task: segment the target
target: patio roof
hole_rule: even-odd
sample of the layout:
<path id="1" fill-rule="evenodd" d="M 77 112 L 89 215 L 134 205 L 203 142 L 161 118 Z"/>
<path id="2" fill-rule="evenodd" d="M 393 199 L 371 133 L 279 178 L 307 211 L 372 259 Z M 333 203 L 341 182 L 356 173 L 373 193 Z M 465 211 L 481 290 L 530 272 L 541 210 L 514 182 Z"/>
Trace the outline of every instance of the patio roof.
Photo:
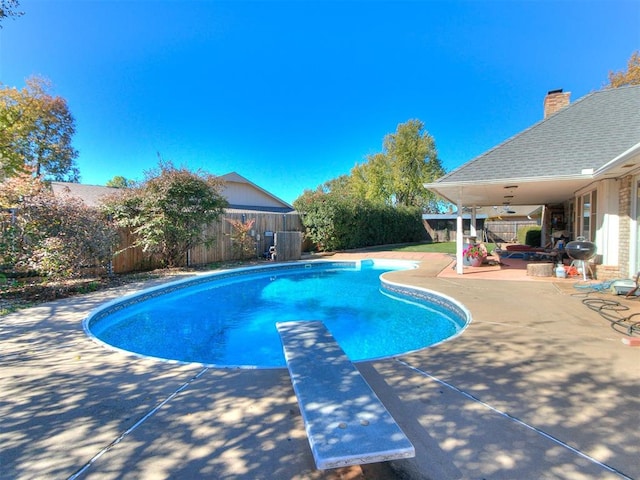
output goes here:
<path id="1" fill-rule="evenodd" d="M 466 205 L 526 205 L 562 203 L 574 197 L 576 192 L 594 182 L 606 178 L 619 178 L 640 169 L 640 85 L 614 89 L 607 89 L 591 93 L 465 164 L 436 181 L 424 186 L 452 203 Z"/>

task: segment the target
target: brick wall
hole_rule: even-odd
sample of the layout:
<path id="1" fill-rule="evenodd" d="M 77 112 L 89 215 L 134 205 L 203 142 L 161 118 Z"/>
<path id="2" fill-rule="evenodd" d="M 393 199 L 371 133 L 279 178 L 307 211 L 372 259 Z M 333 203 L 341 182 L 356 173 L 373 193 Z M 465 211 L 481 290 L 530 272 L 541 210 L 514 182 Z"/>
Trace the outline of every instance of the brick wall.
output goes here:
<path id="1" fill-rule="evenodd" d="M 630 259 L 630 253 L 631 224 L 632 186 L 632 176 L 626 176 L 620 180 L 619 199 L 619 265 L 618 278 L 630 278 L 636 272 L 630 272 L 628 267 Z"/>
<path id="2" fill-rule="evenodd" d="M 594 274 L 596 279 L 600 282 L 605 282 L 622 278 L 626 278 L 627 275 L 620 275 L 620 269 L 616 266 L 595 265 L 591 264 L 590 266 Z"/>
<path id="3" fill-rule="evenodd" d="M 543 106 L 544 114 L 544 119 L 570 104 L 570 92 L 564 92 L 561 88 L 560 90 L 550 91 L 548 93 L 544 100 Z"/>

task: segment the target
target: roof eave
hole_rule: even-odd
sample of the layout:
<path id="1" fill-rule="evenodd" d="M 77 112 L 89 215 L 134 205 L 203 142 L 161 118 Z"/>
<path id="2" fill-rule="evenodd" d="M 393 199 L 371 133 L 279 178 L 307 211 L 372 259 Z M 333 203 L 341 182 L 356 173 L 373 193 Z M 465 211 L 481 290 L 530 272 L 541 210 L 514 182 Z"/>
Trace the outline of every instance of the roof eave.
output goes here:
<path id="1" fill-rule="evenodd" d="M 639 159 L 633 157 L 640 157 L 640 142 L 639 142 L 607 163 L 603 165 L 594 172 L 594 176 L 596 178 L 620 171 L 624 171 L 625 163 L 635 159 L 636 163 Z M 631 165 L 627 168 L 637 167 L 637 165 Z"/>
<path id="2" fill-rule="evenodd" d="M 594 176 L 591 172 L 574 175 L 567 175 L 561 176 L 553 175 L 530 177 L 518 177 L 494 179 L 482 180 L 469 180 L 450 182 L 442 182 L 438 181 L 430 183 L 423 184 L 424 187 L 430 190 L 437 189 L 443 187 L 449 188 L 453 187 L 478 186 L 504 186 L 505 188 L 510 185 L 514 185 L 526 183 L 533 183 L 553 181 L 558 181 L 593 180 Z"/>
<path id="3" fill-rule="evenodd" d="M 594 181 L 593 173 L 579 175 L 508 178 L 478 181 L 438 182 L 424 184 L 425 188 L 432 191 L 445 200 L 453 204 L 472 205 L 500 205 L 504 204 L 519 205 L 540 205 L 554 203 L 560 203 L 571 197 L 576 191 L 589 185 Z"/>

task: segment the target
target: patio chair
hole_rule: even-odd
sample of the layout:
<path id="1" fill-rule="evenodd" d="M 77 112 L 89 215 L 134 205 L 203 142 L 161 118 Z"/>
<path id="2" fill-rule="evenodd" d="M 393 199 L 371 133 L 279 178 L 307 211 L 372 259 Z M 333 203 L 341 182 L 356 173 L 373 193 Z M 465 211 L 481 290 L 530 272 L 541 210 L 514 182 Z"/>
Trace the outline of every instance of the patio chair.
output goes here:
<path id="1" fill-rule="evenodd" d="M 636 293 L 640 288 L 640 271 L 636 274 L 635 281 L 635 285 L 630 291 L 626 293 L 625 298 L 636 295 Z"/>
<path id="2" fill-rule="evenodd" d="M 535 259 L 537 254 L 541 254 L 548 253 L 545 250 L 539 247 L 533 247 L 526 245 L 517 244 L 513 245 L 507 245 L 505 249 L 499 249 L 497 248 L 494 252 L 501 258 L 505 258 L 522 259 L 526 260 Z"/>

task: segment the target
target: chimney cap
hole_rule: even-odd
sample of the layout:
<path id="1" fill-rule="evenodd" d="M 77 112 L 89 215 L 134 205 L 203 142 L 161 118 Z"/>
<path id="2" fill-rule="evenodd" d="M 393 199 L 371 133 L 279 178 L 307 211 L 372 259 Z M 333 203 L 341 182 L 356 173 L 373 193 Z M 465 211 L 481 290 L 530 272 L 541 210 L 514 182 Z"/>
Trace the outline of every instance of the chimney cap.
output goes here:
<path id="1" fill-rule="evenodd" d="M 546 94 L 550 95 L 560 93 L 564 92 L 563 91 L 563 89 L 561 88 L 559 89 L 551 90 Z"/>

